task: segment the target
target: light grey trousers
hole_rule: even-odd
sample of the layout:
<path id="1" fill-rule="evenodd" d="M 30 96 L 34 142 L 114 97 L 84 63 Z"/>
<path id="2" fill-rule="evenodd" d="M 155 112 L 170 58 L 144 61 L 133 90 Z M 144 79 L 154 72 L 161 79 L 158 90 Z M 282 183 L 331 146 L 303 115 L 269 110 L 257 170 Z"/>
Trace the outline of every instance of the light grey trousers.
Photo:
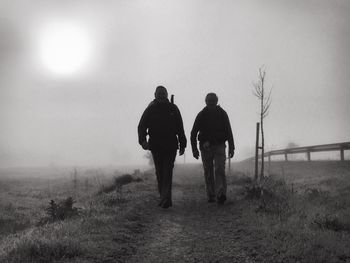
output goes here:
<path id="1" fill-rule="evenodd" d="M 204 171 L 205 182 L 206 186 L 206 190 L 208 199 L 212 199 L 216 197 L 220 197 L 222 195 L 226 196 L 227 186 L 225 171 L 226 152 L 225 150 L 226 146 L 225 143 L 220 144 L 212 145 L 206 149 L 201 148 L 201 155 Z"/>

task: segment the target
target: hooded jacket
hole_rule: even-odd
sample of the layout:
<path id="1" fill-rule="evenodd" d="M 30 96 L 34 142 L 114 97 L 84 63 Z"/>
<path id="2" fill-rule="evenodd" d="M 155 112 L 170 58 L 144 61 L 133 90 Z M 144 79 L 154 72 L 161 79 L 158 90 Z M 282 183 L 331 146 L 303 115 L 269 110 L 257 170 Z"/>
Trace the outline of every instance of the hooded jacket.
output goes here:
<path id="1" fill-rule="evenodd" d="M 149 134 L 149 146 L 151 151 L 162 151 L 175 150 L 179 148 L 184 149 L 186 148 L 187 141 L 184 132 L 182 117 L 178 108 L 175 104 L 169 102 L 169 100 L 161 102 L 155 99 L 149 105 L 144 112 L 140 120 L 138 127 L 138 138 L 140 146 L 146 139 Z"/>

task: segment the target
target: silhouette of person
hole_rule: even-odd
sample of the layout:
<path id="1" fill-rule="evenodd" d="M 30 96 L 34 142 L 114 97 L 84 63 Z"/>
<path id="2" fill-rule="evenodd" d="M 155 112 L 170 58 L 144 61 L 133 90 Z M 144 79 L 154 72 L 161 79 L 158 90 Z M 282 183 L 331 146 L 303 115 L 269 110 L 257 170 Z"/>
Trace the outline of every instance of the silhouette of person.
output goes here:
<path id="1" fill-rule="evenodd" d="M 179 147 L 179 155 L 183 155 L 186 147 L 187 141 L 184 132 L 182 117 L 178 108 L 175 104 L 169 102 L 166 88 L 162 86 L 158 86 L 155 91 L 155 98 L 145 110 L 140 120 L 138 127 L 138 137 L 139 143 L 144 150 L 150 150 L 154 161 L 155 169 L 160 197 L 159 207 L 167 208 L 172 206 L 172 176 L 177 150 Z M 149 136 L 149 140 L 147 142 L 147 135 Z"/>
<path id="2" fill-rule="evenodd" d="M 225 168 L 226 154 L 225 150 L 226 146 L 225 142 L 228 141 L 229 149 L 229 158 L 233 158 L 235 147 L 230 122 L 227 113 L 218 104 L 218 96 L 214 93 L 208 93 L 205 98 L 206 106 L 198 113 L 191 131 L 191 145 L 194 158 L 199 159 L 199 152 L 197 146 L 197 134 L 198 137 L 204 171 L 205 182 L 208 202 L 213 202 L 217 201 L 218 204 L 223 204 L 226 200 L 227 185 L 225 173 Z"/>

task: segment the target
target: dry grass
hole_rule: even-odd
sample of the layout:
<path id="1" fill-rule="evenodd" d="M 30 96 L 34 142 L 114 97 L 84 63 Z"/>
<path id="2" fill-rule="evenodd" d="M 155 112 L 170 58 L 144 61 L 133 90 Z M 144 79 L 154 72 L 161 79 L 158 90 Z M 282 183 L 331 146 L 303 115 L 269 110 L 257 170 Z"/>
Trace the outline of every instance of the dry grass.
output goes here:
<path id="1" fill-rule="evenodd" d="M 350 262 L 350 217 L 349 180 L 345 180 L 344 174 L 348 174 L 349 170 L 347 164 L 339 164 L 321 162 L 319 167 L 314 163 L 303 162 L 301 166 L 291 163 L 282 163 L 276 164 L 270 177 L 264 180 L 260 189 L 256 193 L 253 186 L 248 185 L 246 195 L 250 208 L 245 211 L 246 220 L 257 226 L 253 231 L 260 232 L 262 246 L 256 258 L 257 261 L 270 262 Z M 285 167 L 278 173 L 279 165 Z"/>
<path id="2" fill-rule="evenodd" d="M 81 174 L 75 174 L 74 182 L 69 175 L 58 178 L 47 183 L 47 179 L 37 178 L 30 180 L 20 177 L 15 179 L 1 178 L 4 183 L 1 194 L 3 198 L 0 204 L 3 212 L 0 217 L 0 262 L 95 262 L 97 257 L 104 259 L 103 251 L 107 237 L 111 235 L 111 228 L 116 228 L 117 222 L 116 218 L 123 215 L 126 211 L 126 205 L 129 201 L 135 199 L 127 185 L 134 181 L 140 182 L 140 178 L 136 180 L 132 175 L 123 175 L 119 178 L 117 173 L 113 172 L 107 176 L 99 170 L 99 179 Z M 101 193 L 101 185 L 114 190 Z M 96 242 L 100 243 L 99 248 L 95 248 Z M 136 196 L 145 193 L 141 191 Z M 121 186 L 126 187 L 122 192 Z M 76 216 L 71 217 L 72 213 Z M 77 212 L 79 207 L 79 215 Z"/>
<path id="3" fill-rule="evenodd" d="M 202 221 L 197 223 L 205 226 L 211 212 L 213 220 L 220 212 L 220 221 L 226 228 L 225 238 L 232 241 L 242 253 L 247 255 L 256 262 L 350 262 L 350 186 L 347 166 L 326 165 L 323 161 L 320 169 L 313 163 L 294 167 L 290 164 L 271 168 L 271 176 L 262 183 L 260 189 L 252 193 L 252 181 L 247 171 L 235 166 L 234 176 L 228 178 L 229 202 L 216 212 L 216 208 L 202 209 L 205 196 L 201 165 L 177 166 L 174 175 L 174 188 L 193 194 L 191 199 L 184 201 L 186 211 L 182 213 L 187 217 Z M 129 175 L 119 181 L 114 178 L 115 174 L 98 171 L 98 180 L 93 170 L 84 176 L 78 170 L 77 185 L 73 187 L 72 181 L 69 175 L 49 181 L 40 177 L 35 179 L 23 181 L 19 178 L 2 178 L 0 207 L 3 212 L 0 217 L 0 262 L 123 262 L 137 251 L 139 243 L 147 242 L 144 232 L 153 223 L 149 220 L 158 215 L 149 215 L 144 206 L 147 202 L 153 203 L 156 190 L 155 179 L 153 173 L 143 174 L 142 181 L 131 179 Z M 79 216 L 37 226 L 37 222 L 46 215 L 45 209 L 51 199 L 63 200 L 72 195 L 76 201 L 75 207 L 79 208 Z M 215 238 L 216 225 L 210 222 L 213 232 L 208 233 L 208 237 Z M 101 191 L 102 184 L 106 186 L 111 191 Z M 200 238 L 202 233 L 196 232 L 194 236 Z M 210 246 L 216 254 L 219 248 Z M 183 228 L 189 227 L 184 220 Z M 199 253 L 193 256 L 200 258 Z"/>
<path id="4" fill-rule="evenodd" d="M 114 176 L 113 181 L 107 185 L 101 185 L 100 190 L 99 188 L 98 194 L 107 193 L 109 193 L 113 191 L 121 191 L 122 186 L 130 183 L 134 181 L 142 181 L 142 179 L 140 178 L 135 178 L 130 174 L 124 174 L 120 175 Z"/>

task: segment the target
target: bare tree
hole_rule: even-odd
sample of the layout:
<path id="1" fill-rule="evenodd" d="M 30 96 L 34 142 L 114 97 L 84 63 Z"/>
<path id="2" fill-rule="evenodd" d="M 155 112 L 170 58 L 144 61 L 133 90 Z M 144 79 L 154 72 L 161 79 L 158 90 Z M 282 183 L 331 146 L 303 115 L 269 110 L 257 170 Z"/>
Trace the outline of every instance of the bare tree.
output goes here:
<path id="1" fill-rule="evenodd" d="M 269 114 L 269 110 L 271 103 L 271 89 L 270 89 L 267 94 L 265 87 L 266 77 L 266 71 L 265 66 L 261 66 L 259 69 L 259 73 L 258 80 L 257 82 L 253 83 L 254 90 L 253 91 L 254 95 L 259 99 L 260 105 L 260 115 L 261 137 L 261 165 L 260 180 L 264 175 L 264 124 L 264 118 Z"/>

